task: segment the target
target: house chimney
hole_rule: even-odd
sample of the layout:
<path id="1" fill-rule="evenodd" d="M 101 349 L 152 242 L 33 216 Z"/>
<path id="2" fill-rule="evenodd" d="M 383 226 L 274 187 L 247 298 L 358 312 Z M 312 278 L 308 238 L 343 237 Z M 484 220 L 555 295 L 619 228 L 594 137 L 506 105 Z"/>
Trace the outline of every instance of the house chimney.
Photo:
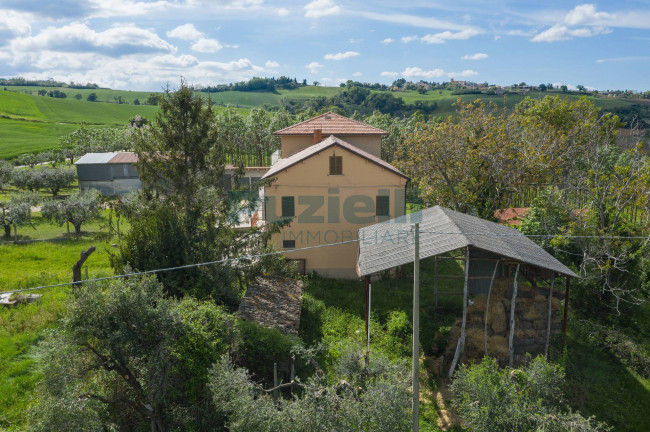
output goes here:
<path id="1" fill-rule="evenodd" d="M 313 140 L 313 144 L 316 144 L 322 141 L 322 129 L 318 128 L 320 129 L 314 129 Z"/>

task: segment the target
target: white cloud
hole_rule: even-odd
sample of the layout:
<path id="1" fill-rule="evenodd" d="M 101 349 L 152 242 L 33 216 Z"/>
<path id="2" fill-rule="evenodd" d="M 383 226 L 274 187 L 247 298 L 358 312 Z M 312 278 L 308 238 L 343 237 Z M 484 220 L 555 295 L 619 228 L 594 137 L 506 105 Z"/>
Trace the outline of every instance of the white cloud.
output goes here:
<path id="1" fill-rule="evenodd" d="M 412 35 L 414 36 L 405 36 L 401 38 L 401 40 L 403 43 L 407 43 L 418 40 L 420 38 L 416 35 Z"/>
<path id="2" fill-rule="evenodd" d="M 465 70 L 461 72 L 450 72 L 446 74 L 448 77 L 453 78 L 463 77 L 464 78 L 474 76 L 480 74 L 476 71 L 472 70 Z"/>
<path id="3" fill-rule="evenodd" d="M 408 67 L 402 72 L 402 76 L 406 78 L 439 78 L 445 76 L 444 70 L 438 68 L 431 70 L 426 71 L 418 67 Z"/>
<path id="4" fill-rule="evenodd" d="M 28 14 L 21 13 L 10 10 L 2 10 L 0 14 L 0 30 L 7 30 L 13 34 L 18 35 L 28 35 L 31 31 L 30 18 Z"/>
<path id="5" fill-rule="evenodd" d="M 599 24 L 603 21 L 615 18 L 615 15 L 604 12 L 596 12 L 596 6 L 592 4 L 583 4 L 577 6 L 566 15 L 564 20 L 566 24 L 574 26 L 576 25 L 593 24 Z"/>
<path id="6" fill-rule="evenodd" d="M 419 67 L 408 67 L 400 74 L 405 78 L 424 78 L 428 79 L 446 77 L 455 78 L 464 77 L 468 77 L 478 75 L 478 72 L 471 70 L 465 70 L 461 72 L 445 72 L 443 69 L 437 68 L 430 70 L 424 70 Z"/>
<path id="7" fill-rule="evenodd" d="M 20 37 L 10 41 L 9 48 L 16 57 L 15 62 L 19 62 L 24 58 L 29 57 L 42 51 L 77 52 L 87 52 L 104 53 L 116 56 L 127 54 L 159 51 L 175 52 L 176 48 L 159 37 L 152 31 L 140 28 L 132 24 L 119 24 L 100 32 L 90 29 L 86 24 L 78 23 L 74 23 L 61 27 L 47 27 L 35 36 Z"/>
<path id="8" fill-rule="evenodd" d="M 481 31 L 470 28 L 454 33 L 449 31 L 433 34 L 428 34 L 420 38 L 421 41 L 431 44 L 441 44 L 448 40 L 465 40 L 475 36 L 481 33 Z"/>
<path id="9" fill-rule="evenodd" d="M 436 29 L 461 30 L 465 29 L 468 26 L 445 21 L 442 21 L 432 17 L 425 17 L 416 15 L 396 14 L 385 14 L 368 11 L 352 11 L 346 10 L 346 14 L 359 16 L 363 18 L 379 21 L 407 25 L 417 27 Z"/>
<path id="10" fill-rule="evenodd" d="M 508 36 L 518 36 L 529 37 L 536 33 L 534 32 L 536 31 L 527 30 L 529 31 L 518 29 L 514 29 L 516 30 L 511 30 L 505 33 Z"/>
<path id="11" fill-rule="evenodd" d="M 282 16 L 286 16 L 290 14 L 290 11 L 286 8 L 282 7 L 276 10 L 277 15 Z"/>
<path id="12" fill-rule="evenodd" d="M 191 6 L 202 9 L 209 8 L 214 8 L 236 10 L 242 10 L 259 8 L 263 4 L 263 0 L 186 0 L 186 4 L 181 4 L 181 6 Z"/>
<path id="13" fill-rule="evenodd" d="M 620 26 L 625 27 L 625 23 L 629 21 L 629 16 L 617 17 L 616 15 L 604 12 L 598 12 L 595 5 L 591 4 L 583 4 L 577 6 L 566 14 L 562 20 L 551 27 L 535 35 L 531 40 L 534 42 L 552 42 L 571 39 L 575 37 L 592 37 L 597 35 L 610 33 L 611 31 L 606 25 Z M 583 26 L 576 29 L 575 26 Z"/>
<path id="14" fill-rule="evenodd" d="M 218 40 L 214 39 L 205 38 L 201 37 L 196 42 L 192 44 L 191 49 L 198 52 L 205 53 L 213 53 L 217 52 L 223 48 L 223 46 Z"/>
<path id="15" fill-rule="evenodd" d="M 329 83 L 337 86 L 342 83 L 344 83 L 348 81 L 346 78 L 335 78 L 337 79 L 327 77 L 323 77 L 322 79 L 321 77 L 321 82 L 325 83 Z"/>
<path id="16" fill-rule="evenodd" d="M 318 69 L 323 67 L 323 65 L 319 63 L 314 61 L 305 66 L 308 70 L 309 69 L 312 74 L 314 74 L 318 72 Z"/>
<path id="17" fill-rule="evenodd" d="M 266 60 L 265 67 L 272 69 L 279 67 L 279 63 L 275 61 L 268 60 L 267 62 Z"/>
<path id="18" fill-rule="evenodd" d="M 380 76 L 385 77 L 395 77 L 399 75 L 399 73 L 397 72 L 383 71 L 385 72 L 381 72 Z"/>
<path id="19" fill-rule="evenodd" d="M 364 75 L 360 72 L 354 72 L 352 75 L 352 76 L 357 77 Z"/>
<path id="20" fill-rule="evenodd" d="M 304 8 L 305 12 L 305 17 L 310 18 L 318 18 L 326 16 L 333 15 L 340 13 L 341 8 L 330 0 L 314 0 L 306 5 Z"/>
<path id="21" fill-rule="evenodd" d="M 166 33 L 167 37 L 171 37 L 186 40 L 194 40 L 198 39 L 203 36 L 202 32 L 198 31 L 194 25 L 190 23 L 186 23 L 188 24 L 181 25 Z"/>
<path id="22" fill-rule="evenodd" d="M 597 59 L 595 63 L 616 62 L 640 61 L 646 61 L 650 60 L 650 57 L 646 56 L 631 56 L 629 57 L 625 57 L 607 58 Z"/>
<path id="23" fill-rule="evenodd" d="M 188 83 L 196 85 L 212 85 L 216 82 L 230 82 L 246 80 L 265 73 L 264 67 L 254 64 L 247 58 L 223 62 L 205 61 L 201 62 L 192 56 L 183 55 L 176 57 L 171 55 L 153 56 L 145 59 L 140 55 L 125 56 L 117 59 L 95 54 L 84 53 L 80 54 L 74 53 L 64 56 L 53 54 L 43 56 L 43 63 L 48 63 L 41 71 L 22 74 L 26 79 L 46 79 L 50 77 L 60 81 L 94 82 L 102 86 L 113 88 L 138 88 L 144 90 L 160 90 L 165 83 L 178 83 L 179 76 L 185 77 Z M 55 68 L 49 60 L 59 58 L 60 63 Z M 83 64 L 83 68 L 74 68 L 75 64 Z"/>
<path id="24" fill-rule="evenodd" d="M 590 37 L 602 34 L 606 34 L 612 32 L 608 28 L 599 26 L 590 28 L 586 27 L 571 29 L 563 25 L 558 24 L 538 34 L 531 39 L 534 42 L 552 42 L 571 39 L 574 37 Z"/>
<path id="25" fill-rule="evenodd" d="M 93 12 L 89 13 L 89 18 L 95 17 L 100 18 L 105 18 L 131 16 L 138 16 L 147 15 L 157 11 L 165 10 L 173 7 L 173 3 L 166 1 L 155 1 L 151 2 L 143 1 L 121 0 L 88 0 Z"/>
<path id="26" fill-rule="evenodd" d="M 476 54 L 469 55 L 465 55 L 461 57 L 461 59 L 466 60 L 481 60 L 486 59 L 488 58 L 488 54 L 482 53 L 474 53 Z"/>
<path id="27" fill-rule="evenodd" d="M 323 59 L 330 60 L 334 60 L 338 61 L 352 57 L 358 56 L 361 55 L 357 52 L 353 51 L 348 51 L 344 52 L 341 52 L 333 54 L 326 54 Z"/>
<path id="28" fill-rule="evenodd" d="M 390 38 L 386 38 L 380 43 L 387 45 L 392 43 L 393 41 L 394 43 L 394 39 Z"/>

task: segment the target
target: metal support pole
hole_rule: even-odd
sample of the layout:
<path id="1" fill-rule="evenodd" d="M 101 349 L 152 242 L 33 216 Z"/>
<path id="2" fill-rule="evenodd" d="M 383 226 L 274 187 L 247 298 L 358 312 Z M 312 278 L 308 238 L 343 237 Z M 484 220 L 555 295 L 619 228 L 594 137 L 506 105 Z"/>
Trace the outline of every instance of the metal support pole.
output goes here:
<path id="1" fill-rule="evenodd" d="M 516 302 L 518 287 L 518 277 L 520 266 L 520 264 L 517 264 L 514 279 L 513 287 L 513 291 L 510 308 L 510 323 L 509 346 L 509 366 L 513 368 L 514 358 L 514 344 L 515 322 L 515 316 Z"/>
<path id="2" fill-rule="evenodd" d="M 496 275 L 499 266 L 499 262 L 497 259 L 494 269 L 490 284 L 486 301 L 486 306 L 484 322 L 485 327 L 484 332 L 484 342 L 485 356 L 488 357 L 488 346 L 487 342 L 488 334 L 488 329 L 489 307 L 491 293 Z"/>
<path id="3" fill-rule="evenodd" d="M 368 310 L 366 318 L 367 322 L 367 334 L 366 332 L 367 340 L 367 356 L 369 360 L 370 346 L 370 328 L 371 306 L 371 284 L 368 284 Z"/>
<path id="4" fill-rule="evenodd" d="M 551 332 L 552 314 L 552 304 L 553 292 L 554 288 L 555 274 L 553 273 L 551 277 L 551 284 L 549 290 L 548 300 L 547 323 L 547 335 L 545 345 L 545 356 L 548 361 L 548 355 L 550 339 Z"/>
<path id="5" fill-rule="evenodd" d="M 562 331 L 563 333 L 563 347 L 566 347 L 566 338 L 568 319 L 569 294 L 570 292 L 570 279 L 567 275 L 566 279 L 565 298 L 564 310 L 563 325 Z"/>
<path id="6" fill-rule="evenodd" d="M 463 312 L 460 336 L 458 340 L 456 349 L 448 375 L 450 379 L 452 377 L 458 362 L 461 358 L 464 351 L 464 347 L 466 335 L 467 309 L 469 294 L 469 275 L 470 253 L 469 246 L 466 249 L 464 276 L 463 301 Z"/>
<path id="7" fill-rule="evenodd" d="M 273 365 L 273 384 L 275 389 L 279 384 L 278 377 L 277 363 L 274 362 Z M 277 398 L 278 392 L 277 388 L 276 390 L 273 391 L 273 397 L 276 398 Z"/>
<path id="8" fill-rule="evenodd" d="M 369 346 L 370 324 L 370 306 L 369 302 L 370 298 L 369 299 L 370 292 L 369 294 L 370 286 L 370 277 L 368 274 L 365 278 L 365 332 L 367 339 L 367 349 L 365 358 L 365 362 L 366 368 L 369 364 Z"/>
<path id="9" fill-rule="evenodd" d="M 412 385 L 413 389 L 412 412 L 412 432 L 419 432 L 419 282 L 420 261 L 419 242 L 419 222 L 414 225 L 414 273 L 413 296 L 413 332 L 412 371 Z"/>
<path id="10" fill-rule="evenodd" d="M 437 310 L 438 302 L 438 255 L 434 256 L 434 310 Z"/>

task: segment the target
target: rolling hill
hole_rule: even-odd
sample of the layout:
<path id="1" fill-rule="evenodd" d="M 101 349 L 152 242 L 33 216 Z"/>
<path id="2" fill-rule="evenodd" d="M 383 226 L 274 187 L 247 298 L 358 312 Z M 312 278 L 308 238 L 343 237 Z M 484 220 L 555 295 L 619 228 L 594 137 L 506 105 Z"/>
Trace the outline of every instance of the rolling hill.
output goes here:
<path id="1" fill-rule="evenodd" d="M 128 91 L 108 89 L 81 89 L 27 86 L 8 86 L 0 91 L 0 158 L 7 159 L 24 153 L 44 151 L 56 147 L 60 137 L 76 130 L 83 122 L 92 127 L 112 127 L 124 125 L 137 114 L 152 120 L 155 116 L 157 106 L 133 104 L 137 98 L 142 103 L 151 92 Z M 341 87 L 306 86 L 291 90 L 280 90 L 276 92 L 252 92 L 230 91 L 214 93 L 197 93 L 204 97 L 209 98 L 219 106 L 231 105 L 244 111 L 261 105 L 279 107 L 286 101 L 304 101 L 311 98 L 322 97 L 331 98 L 346 89 Z M 478 98 L 511 108 L 527 96 L 540 97 L 550 94 L 538 92 L 501 95 L 471 94 L 454 95 L 450 90 L 431 90 L 424 95 L 412 90 L 390 92 L 395 98 L 401 98 L 407 105 L 420 101 L 437 103 L 433 115 L 442 116 L 453 115 L 458 97 L 467 102 Z M 600 96 L 587 96 L 598 106 L 607 111 L 627 111 L 637 102 Z M 40 90 L 52 91 L 57 90 L 66 94 L 65 99 L 37 95 Z M 550 93 L 573 99 L 580 98 L 579 94 Z M 97 95 L 95 103 L 85 100 L 91 92 Z M 115 103 L 120 100 L 124 103 Z"/>

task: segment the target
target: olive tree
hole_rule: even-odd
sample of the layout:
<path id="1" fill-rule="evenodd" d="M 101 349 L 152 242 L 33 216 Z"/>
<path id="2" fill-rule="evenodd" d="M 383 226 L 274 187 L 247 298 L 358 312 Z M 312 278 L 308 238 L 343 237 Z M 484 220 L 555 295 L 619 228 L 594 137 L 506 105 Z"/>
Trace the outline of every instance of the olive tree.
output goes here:
<path id="1" fill-rule="evenodd" d="M 4 160 L 0 160 L 0 190 L 5 188 L 11 181 L 14 168 L 11 164 Z"/>
<path id="2" fill-rule="evenodd" d="M 11 181 L 14 186 L 19 189 L 24 190 L 32 191 L 36 191 L 42 187 L 42 178 L 38 170 L 31 168 L 33 169 L 17 169 L 13 171 Z"/>
<path id="3" fill-rule="evenodd" d="M 41 186 L 49 191 L 53 197 L 57 196 L 61 189 L 68 187 L 74 182 L 76 175 L 74 168 L 62 168 L 46 167 L 39 171 Z"/>
<path id="4" fill-rule="evenodd" d="M 4 201 L 0 201 L 0 223 L 4 230 L 4 237 L 9 238 L 11 234 L 11 227 L 14 226 L 14 233 L 16 233 L 17 227 L 31 224 L 31 207 L 37 204 L 38 200 L 37 194 L 33 193 L 17 193 L 10 196 L 9 200 Z"/>
<path id="5" fill-rule="evenodd" d="M 207 386 L 209 369 L 227 350 L 236 336 L 234 318 L 212 302 L 200 302 L 190 297 L 179 300 L 164 296 L 162 286 L 153 276 L 116 280 L 109 283 L 81 285 L 71 299 L 69 313 L 57 329 L 52 331 L 41 349 L 43 362 L 43 376 L 30 424 L 37 431 L 60 430 L 149 430 L 153 432 L 172 430 L 220 430 L 223 420 L 211 400 Z"/>
<path id="6" fill-rule="evenodd" d="M 482 363 L 474 365 L 462 365 L 455 375 L 451 388 L 456 397 L 455 404 L 462 418 L 470 427 L 471 431 L 488 432 L 566 431 L 596 432 L 609 430 L 606 425 L 582 417 L 578 414 L 569 412 L 564 407 L 563 391 L 565 374 L 561 367 L 546 362 L 543 356 L 534 359 L 524 367 L 518 369 L 500 368 L 494 358 L 484 358 Z"/>
<path id="7" fill-rule="evenodd" d="M 410 410 L 411 400 L 409 393 L 410 375 L 404 364 L 394 364 L 377 355 L 366 369 L 363 363 L 363 354 L 355 349 L 349 349 L 344 352 L 335 369 L 333 376 L 327 376 L 320 371 L 303 383 L 298 378 L 293 384 L 285 383 L 285 387 L 291 385 L 303 389 L 289 399 L 272 399 L 270 393 L 252 380 L 248 372 L 242 368 L 235 368 L 225 357 L 211 369 L 209 384 L 215 405 L 225 413 L 227 429 L 243 432 L 270 432 L 274 431 L 295 432 L 308 430 L 351 431 L 403 431 L 409 429 L 411 416 Z"/>
<path id="8" fill-rule="evenodd" d="M 62 200 L 50 200 L 45 202 L 42 207 L 42 213 L 43 217 L 61 226 L 65 223 L 68 222 L 74 226 L 76 235 L 80 234 L 82 225 L 87 222 L 99 218 L 101 205 L 98 192 L 93 190 L 85 190 L 69 196 Z"/>

